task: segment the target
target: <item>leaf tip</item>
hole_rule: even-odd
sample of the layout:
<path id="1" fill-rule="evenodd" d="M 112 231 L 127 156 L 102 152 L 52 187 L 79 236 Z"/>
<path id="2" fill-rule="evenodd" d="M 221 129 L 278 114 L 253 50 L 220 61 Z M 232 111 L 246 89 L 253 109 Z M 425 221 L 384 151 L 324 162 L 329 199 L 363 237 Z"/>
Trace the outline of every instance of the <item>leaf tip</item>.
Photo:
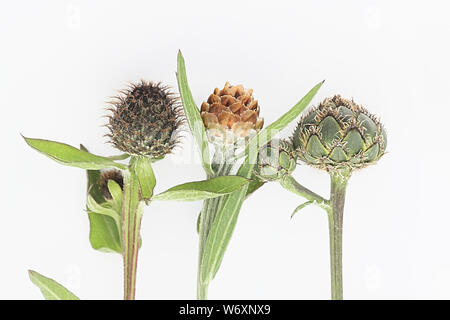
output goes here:
<path id="1" fill-rule="evenodd" d="M 30 139 L 26 137 L 21 133 L 19 133 L 22 138 L 24 139 L 27 144 L 28 144 L 28 139 Z"/>
<path id="2" fill-rule="evenodd" d="M 179 48 L 177 56 L 179 58 L 177 59 L 184 60 L 181 50 Z"/>
<path id="3" fill-rule="evenodd" d="M 28 272 L 28 275 L 30 279 L 34 276 L 35 276 L 36 272 L 36 271 L 30 269 L 26 272 Z"/>

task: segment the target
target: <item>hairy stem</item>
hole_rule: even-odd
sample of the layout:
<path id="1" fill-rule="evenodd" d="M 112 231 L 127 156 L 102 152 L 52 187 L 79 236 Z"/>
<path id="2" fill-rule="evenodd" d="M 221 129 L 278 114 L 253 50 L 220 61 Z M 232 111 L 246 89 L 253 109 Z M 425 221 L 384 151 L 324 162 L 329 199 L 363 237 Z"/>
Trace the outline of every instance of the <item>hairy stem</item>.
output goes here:
<path id="1" fill-rule="evenodd" d="M 133 169 L 124 172 L 124 187 L 122 213 L 122 239 L 123 247 L 122 251 L 124 268 L 124 300 L 135 300 L 136 280 L 139 244 L 139 238 L 143 209 L 143 202 L 140 201 L 139 196 L 139 184 L 138 179 Z"/>
<path id="2" fill-rule="evenodd" d="M 343 288 L 342 265 L 342 245 L 343 223 L 343 218 L 346 188 L 350 174 L 348 173 L 336 172 L 338 173 L 331 173 L 330 208 L 327 210 L 328 214 L 330 241 L 330 258 L 331 280 L 331 298 L 334 300 L 343 300 Z"/>

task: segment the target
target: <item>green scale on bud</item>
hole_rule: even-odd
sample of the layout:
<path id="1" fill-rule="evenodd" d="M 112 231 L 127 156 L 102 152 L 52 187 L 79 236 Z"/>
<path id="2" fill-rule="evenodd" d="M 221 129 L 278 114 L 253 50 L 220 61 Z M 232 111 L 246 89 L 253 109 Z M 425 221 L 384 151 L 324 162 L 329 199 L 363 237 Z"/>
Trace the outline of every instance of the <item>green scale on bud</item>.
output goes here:
<path id="1" fill-rule="evenodd" d="M 260 179 L 264 181 L 276 181 L 291 174 L 295 170 L 297 161 L 297 156 L 293 147 L 290 141 L 274 139 L 268 143 L 268 144 L 261 148 L 258 154 L 257 166 L 255 166 L 255 175 Z"/>
<path id="2" fill-rule="evenodd" d="M 376 117 L 352 100 L 345 99 L 338 95 L 325 99 L 319 106 L 311 109 L 300 121 L 293 134 L 292 141 L 299 157 L 303 161 L 311 165 L 328 171 L 351 170 L 364 167 L 375 162 L 385 153 L 387 140 L 385 129 Z"/>

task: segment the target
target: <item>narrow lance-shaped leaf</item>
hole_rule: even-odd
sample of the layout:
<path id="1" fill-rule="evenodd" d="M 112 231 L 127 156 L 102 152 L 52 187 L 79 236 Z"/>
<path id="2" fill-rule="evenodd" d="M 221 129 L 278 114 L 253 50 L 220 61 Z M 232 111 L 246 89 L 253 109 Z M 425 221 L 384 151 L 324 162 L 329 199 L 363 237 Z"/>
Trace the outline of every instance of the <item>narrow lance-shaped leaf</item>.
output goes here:
<path id="1" fill-rule="evenodd" d="M 43 295 L 46 300 L 81 300 L 62 285 L 55 281 L 42 275 L 35 271 L 29 269 L 29 276 L 31 281 L 39 288 Z"/>
<path id="2" fill-rule="evenodd" d="M 304 203 L 295 208 L 295 209 L 291 215 L 291 220 L 297 212 L 306 207 L 312 204 L 314 204 L 314 201 L 308 201 Z"/>
<path id="3" fill-rule="evenodd" d="M 203 166 L 208 176 L 213 174 L 211 166 L 210 156 L 207 136 L 199 110 L 195 103 L 188 85 L 184 59 L 180 50 L 177 59 L 177 78 L 179 90 L 184 108 L 185 115 L 189 126 L 200 152 Z"/>
<path id="4" fill-rule="evenodd" d="M 211 281 L 214 277 L 218 270 L 224 255 L 225 251 L 230 240 L 242 205 L 248 190 L 248 184 L 240 189 L 226 196 L 224 203 L 214 220 L 212 227 L 207 238 L 201 264 L 201 277 L 202 281 L 207 282 Z M 254 165 L 244 163 L 239 170 L 238 175 L 245 177 L 251 177 Z"/>
<path id="5" fill-rule="evenodd" d="M 115 162 L 105 157 L 98 156 L 63 143 L 40 139 L 24 138 L 27 144 L 34 149 L 42 153 L 57 162 L 69 166 L 78 167 L 84 169 L 91 169 L 116 168 L 124 170 L 126 166 Z"/>
<path id="6" fill-rule="evenodd" d="M 201 263 L 201 280 L 207 283 L 213 279 L 219 268 L 225 252 L 234 230 L 241 207 L 244 200 L 248 193 L 248 184 L 244 187 L 227 196 L 221 209 L 217 214 L 208 235 Z M 238 175 L 247 178 L 251 177 L 257 156 L 258 148 L 258 141 L 261 145 L 266 143 L 299 115 L 307 106 L 320 88 L 323 82 L 321 82 L 312 89 L 293 107 L 286 113 L 260 133 L 257 137 L 251 140 L 249 144 L 254 144 L 246 148 L 246 159 L 238 171 Z"/>
<path id="7" fill-rule="evenodd" d="M 185 183 L 171 188 L 159 194 L 154 196 L 152 200 L 165 200 L 188 201 L 205 200 L 203 199 L 213 198 L 227 194 L 239 189 L 245 185 L 248 184 L 249 180 L 240 176 L 220 176 L 212 179 Z"/>

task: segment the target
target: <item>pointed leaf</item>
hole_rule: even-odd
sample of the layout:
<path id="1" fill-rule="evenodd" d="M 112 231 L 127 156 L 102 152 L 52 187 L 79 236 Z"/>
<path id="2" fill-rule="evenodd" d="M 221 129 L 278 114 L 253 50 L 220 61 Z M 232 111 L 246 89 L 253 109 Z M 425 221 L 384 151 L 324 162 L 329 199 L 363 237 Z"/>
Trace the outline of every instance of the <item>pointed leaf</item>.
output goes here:
<path id="1" fill-rule="evenodd" d="M 34 149 L 42 153 L 57 162 L 69 166 L 78 167 L 84 169 L 96 169 L 111 168 L 126 169 L 126 166 L 115 162 L 105 157 L 98 156 L 63 143 L 40 139 L 24 138 L 27 144 Z"/>
<path id="2" fill-rule="evenodd" d="M 193 135 L 200 152 L 203 167 L 208 175 L 212 175 L 213 173 L 211 166 L 210 156 L 207 136 L 199 110 L 195 103 L 188 85 L 184 59 L 180 50 L 177 59 L 177 78 L 179 90 L 185 114 L 190 130 Z"/>
<path id="3" fill-rule="evenodd" d="M 213 198 L 227 194 L 239 189 L 245 185 L 248 184 L 249 180 L 239 176 L 221 176 L 211 179 L 186 183 L 171 188 L 164 192 L 154 196 L 152 200 L 165 200 L 188 201 L 205 200 L 203 199 Z"/>
<path id="4" fill-rule="evenodd" d="M 55 281 L 42 275 L 35 271 L 29 269 L 29 276 L 31 281 L 39 288 L 43 295 L 46 300 L 81 300 L 62 285 Z"/>
<path id="5" fill-rule="evenodd" d="M 248 183 L 238 190 L 224 197 L 223 201 L 223 205 L 216 215 L 206 241 L 205 247 L 201 263 L 201 281 L 208 282 L 213 279 L 219 268 L 228 244 L 230 240 L 235 227 L 240 210 L 248 190 Z M 244 177 L 250 177 L 253 171 L 254 166 L 248 163 L 244 163 L 238 171 L 238 175 Z"/>
<path id="6" fill-rule="evenodd" d="M 291 220 L 297 212 L 306 207 L 312 204 L 314 204 L 314 201 L 308 201 L 302 204 L 297 207 L 296 208 L 291 215 Z"/>

